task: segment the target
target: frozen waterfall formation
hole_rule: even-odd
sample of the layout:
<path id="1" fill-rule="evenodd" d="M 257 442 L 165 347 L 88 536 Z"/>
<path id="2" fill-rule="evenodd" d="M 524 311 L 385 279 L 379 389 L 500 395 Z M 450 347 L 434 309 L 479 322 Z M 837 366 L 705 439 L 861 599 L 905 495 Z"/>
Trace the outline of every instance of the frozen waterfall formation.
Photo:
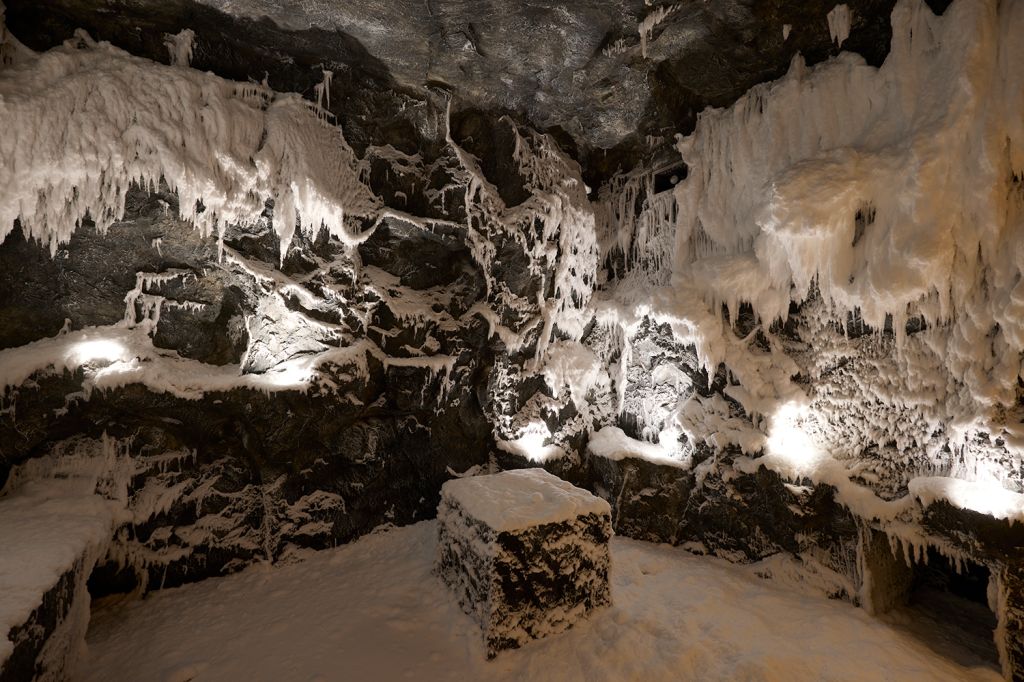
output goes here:
<path id="1" fill-rule="evenodd" d="M 786 3 L 594 1 L 538 3 L 223 1 L 8 0 L 0 53 L 0 546 L 33 548 L 0 556 L 0 576 L 45 565 L 0 605 L 3 676 L 58 674 L 84 628 L 89 595 L 168 587 L 351 540 L 381 526 L 433 517 L 446 480 L 537 465 L 606 500 L 615 532 L 746 562 L 782 555 L 795 576 L 878 614 L 904 603 L 925 583 L 975 603 L 992 618 L 993 656 L 1009 680 L 1024 677 L 1024 25 L 1024 3 L 1001 0 L 872 0 Z"/>

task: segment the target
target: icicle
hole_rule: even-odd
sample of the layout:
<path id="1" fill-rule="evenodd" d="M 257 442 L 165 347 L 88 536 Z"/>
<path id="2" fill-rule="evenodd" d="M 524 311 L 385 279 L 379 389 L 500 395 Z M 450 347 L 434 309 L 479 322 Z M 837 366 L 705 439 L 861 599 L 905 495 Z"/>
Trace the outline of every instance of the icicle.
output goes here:
<path id="1" fill-rule="evenodd" d="M 853 14 L 849 7 L 845 4 L 841 4 L 836 6 L 827 14 L 827 19 L 831 40 L 840 48 L 849 36 L 851 28 Z"/>
<path id="2" fill-rule="evenodd" d="M 195 33 L 190 29 L 184 29 L 177 34 L 171 35 L 166 33 L 164 37 L 164 44 L 168 51 L 171 65 L 174 66 L 189 67 L 193 56 Z"/>
<path id="3" fill-rule="evenodd" d="M 669 14 L 675 10 L 675 5 L 667 5 L 659 7 L 645 16 L 638 26 L 638 30 L 640 38 L 642 56 L 646 59 L 648 42 L 653 32 L 654 28 L 664 20 Z"/>
<path id="4" fill-rule="evenodd" d="M 326 109 L 330 109 L 330 91 L 333 71 L 323 69 L 322 72 L 323 78 L 322 82 L 314 86 L 314 90 L 317 108 L 322 110 L 326 100 Z"/>

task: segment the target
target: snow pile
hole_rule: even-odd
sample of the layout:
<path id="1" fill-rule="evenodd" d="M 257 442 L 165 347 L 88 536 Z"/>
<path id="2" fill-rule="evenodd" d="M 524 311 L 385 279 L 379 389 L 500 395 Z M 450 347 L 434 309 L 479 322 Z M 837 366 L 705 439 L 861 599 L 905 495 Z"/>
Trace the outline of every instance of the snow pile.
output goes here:
<path id="1" fill-rule="evenodd" d="M 471 518 L 482 522 L 496 532 L 510 532 L 550 523 L 561 522 L 588 514 L 610 515 L 610 507 L 606 501 L 557 477 L 540 468 L 529 468 L 502 472 L 497 474 L 456 479 L 446 482 L 442 488 L 442 496 L 450 498 Z"/>
<path id="2" fill-rule="evenodd" d="M 617 461 L 627 458 L 637 458 L 660 464 L 685 468 L 689 467 L 689 459 L 682 459 L 678 444 L 678 434 L 669 431 L 663 432 L 664 436 L 657 444 L 634 439 L 626 435 L 620 427 L 606 426 L 593 433 L 587 445 L 589 452 L 596 456 Z"/>
<path id="3" fill-rule="evenodd" d="M 938 652 L 908 633 L 845 603 L 788 590 L 788 585 L 757 578 L 762 573 L 780 574 L 778 562 L 743 566 L 673 548 L 616 537 L 611 539 L 613 604 L 568 631 L 486 662 L 477 625 L 459 609 L 441 583 L 431 573 L 438 525 L 428 522 L 362 538 L 353 544 L 314 554 L 301 564 L 251 568 L 234 575 L 161 591 L 143 600 L 107 600 L 94 614 L 88 639 L 89 655 L 76 679 L 102 681 L 120 679 L 338 679 L 354 679 L 464 681 L 558 680 L 568 682 L 715 680 L 844 680 L 907 679 L 991 682 L 1001 679 L 996 670 L 968 654 L 957 661 L 961 645 L 955 640 Z"/>
<path id="4" fill-rule="evenodd" d="M 337 128 L 323 123 L 315 107 L 296 95 L 280 95 L 260 86 L 236 83 L 185 68 L 168 67 L 140 59 L 79 33 L 72 42 L 0 69 L 0 112 L 7 123 L 0 135 L 0 242 L 18 219 L 26 235 L 47 243 L 53 251 L 88 217 L 101 232 L 124 214 L 124 198 L 131 182 L 154 188 L 162 177 L 178 195 L 181 215 L 206 233 L 224 228 L 225 222 L 248 226 L 261 220 L 268 200 L 275 201 L 273 224 L 281 240 L 282 259 L 299 220 L 304 231 L 317 232 L 323 224 L 348 245 L 366 237 L 345 226 L 345 215 L 374 216 L 380 203 L 361 180 L 363 167 Z M 175 62 L 186 59 L 192 42 L 187 34 L 178 34 L 171 45 Z"/>

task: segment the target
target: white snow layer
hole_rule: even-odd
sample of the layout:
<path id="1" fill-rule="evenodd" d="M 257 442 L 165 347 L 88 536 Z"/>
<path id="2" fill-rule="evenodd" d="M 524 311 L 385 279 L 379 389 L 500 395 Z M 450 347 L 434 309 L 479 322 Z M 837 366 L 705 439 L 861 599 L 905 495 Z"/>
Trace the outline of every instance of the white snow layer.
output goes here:
<path id="1" fill-rule="evenodd" d="M 7 236 L 18 218 L 26 235 L 47 243 L 54 251 L 88 216 L 101 232 L 124 215 L 124 197 L 132 181 L 155 187 L 162 177 L 179 196 L 180 213 L 207 233 L 231 223 L 246 225 L 259 221 L 269 198 L 275 200 L 274 227 L 281 239 L 282 259 L 298 224 L 311 233 L 324 225 L 349 245 L 362 237 L 345 226 L 345 215 L 373 216 L 379 202 L 359 179 L 364 169 L 337 127 L 322 122 L 318 109 L 297 95 L 282 95 L 256 85 L 231 82 L 193 69 L 169 67 L 140 59 L 80 32 L 62 47 L 20 59 L 0 70 L 0 212 L 0 242 Z M 168 39 L 174 62 L 184 65 L 191 53 L 191 37 L 183 33 Z"/>
<path id="2" fill-rule="evenodd" d="M 254 566 L 241 573 L 155 593 L 143 600 L 107 600 L 94 612 L 87 642 L 90 650 L 77 679 L 82 681 L 173 680 L 431 680 L 436 682 L 550 680 L 565 682 L 715 680 L 999 680 L 995 669 L 954 662 L 911 635 L 848 604 L 786 589 L 790 586 L 758 578 L 762 565 L 742 566 L 672 548 L 615 537 L 611 539 L 613 604 L 566 632 L 486 660 L 476 623 L 463 614 L 446 588 L 431 574 L 436 538 L 436 522 L 427 522 L 362 538 L 353 544 L 314 554 L 301 563 L 274 567 Z"/>
<path id="3" fill-rule="evenodd" d="M 278 390 L 307 390 L 317 365 L 329 362 L 358 364 L 360 357 L 374 350 L 367 344 L 329 350 L 317 355 L 303 356 L 280 364 L 269 372 L 243 374 L 239 365 L 215 366 L 179 356 L 176 352 L 154 347 L 146 326 L 130 327 L 121 324 L 102 327 L 91 327 L 39 340 L 19 347 L 0 350 L 0 398 L 38 372 L 57 372 L 83 370 L 82 391 L 68 396 L 68 400 L 88 399 L 94 389 L 107 390 L 131 384 L 142 384 L 150 390 L 186 399 L 199 399 L 206 393 L 248 388 L 270 392 Z"/>
<path id="4" fill-rule="evenodd" d="M 0 582 L 0 668 L 15 646 L 7 637 L 12 627 L 24 624 L 33 611 L 42 604 L 43 597 L 78 562 L 83 562 L 85 575 L 91 570 L 92 563 L 104 552 L 112 534 L 118 507 L 116 503 L 95 494 L 96 479 L 70 477 L 27 481 L 15 488 L 10 483 L 0 496 Z"/>
<path id="5" fill-rule="evenodd" d="M 467 516 L 483 523 L 498 532 L 515 531 L 549 523 L 565 522 L 587 514 L 610 514 L 610 506 L 606 501 L 585 490 L 576 487 L 541 468 L 527 468 L 488 475 L 460 478 L 447 481 L 442 487 L 442 496 L 454 500 Z"/>
<path id="6" fill-rule="evenodd" d="M 688 468 L 690 462 L 679 459 L 677 449 L 677 443 L 652 443 L 634 439 L 626 435 L 622 429 L 614 426 L 606 426 L 592 434 L 587 446 L 589 451 L 596 456 L 617 461 L 627 458 L 637 458 L 661 464 Z M 679 434 L 674 434 L 677 439 Z"/>

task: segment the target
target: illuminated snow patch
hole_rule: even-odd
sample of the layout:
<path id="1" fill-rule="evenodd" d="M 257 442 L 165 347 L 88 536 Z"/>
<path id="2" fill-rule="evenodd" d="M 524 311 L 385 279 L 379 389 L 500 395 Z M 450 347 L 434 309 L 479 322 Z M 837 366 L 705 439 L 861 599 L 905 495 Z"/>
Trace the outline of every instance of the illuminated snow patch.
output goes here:
<path id="1" fill-rule="evenodd" d="M 826 456 L 822 449 L 815 443 L 803 426 L 811 416 L 809 408 L 799 401 L 790 401 L 782 405 L 771 418 L 766 446 L 767 454 L 775 460 L 785 465 L 786 470 L 797 476 L 806 474 L 813 470 Z"/>
<path id="2" fill-rule="evenodd" d="M 690 464 L 689 458 L 684 458 L 679 446 L 680 431 L 673 428 L 666 428 L 659 433 L 659 443 L 653 443 L 631 438 L 620 428 L 613 426 L 607 426 L 593 433 L 587 446 L 592 455 L 615 461 L 630 458 L 640 459 L 654 463 L 685 468 L 689 468 Z"/>
<path id="3" fill-rule="evenodd" d="M 497 440 L 497 447 L 506 452 L 526 458 L 530 461 L 540 463 L 564 457 L 566 453 L 562 448 L 556 445 L 545 444 L 545 441 L 551 437 L 551 433 L 546 423 L 539 421 L 532 421 L 522 430 L 519 438 L 512 440 Z"/>
<path id="4" fill-rule="evenodd" d="M 927 507 L 937 501 L 945 501 L 956 507 L 988 515 L 998 519 L 1005 519 L 1013 523 L 1024 520 L 1024 495 L 1003 488 L 997 481 L 969 481 L 946 477 L 919 477 L 911 480 L 908 485 L 911 494 Z"/>
<path id="5" fill-rule="evenodd" d="M 68 358 L 75 366 L 97 361 L 114 362 L 126 359 L 127 349 L 125 345 L 118 340 L 110 339 L 93 339 L 75 343 L 71 346 Z"/>

